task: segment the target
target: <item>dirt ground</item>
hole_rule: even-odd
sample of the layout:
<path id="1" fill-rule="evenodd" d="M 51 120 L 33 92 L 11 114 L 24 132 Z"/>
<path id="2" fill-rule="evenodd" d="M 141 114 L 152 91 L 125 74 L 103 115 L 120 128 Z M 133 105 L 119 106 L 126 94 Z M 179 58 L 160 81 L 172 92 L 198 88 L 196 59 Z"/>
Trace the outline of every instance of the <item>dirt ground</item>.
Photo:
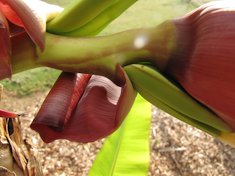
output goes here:
<path id="1" fill-rule="evenodd" d="M 167 114 L 153 107 L 152 114 L 151 145 L 151 163 L 149 171 L 149 176 L 235 176 L 235 149 L 223 144 L 219 141 L 200 131 L 171 117 Z M 56 141 L 49 144 L 44 144 L 36 133 L 28 128 L 34 116 L 37 112 L 47 92 L 41 93 L 37 93 L 31 96 L 20 98 L 15 96 L 14 94 L 5 92 L 3 95 L 1 103 L 1 108 L 5 108 L 19 112 L 24 112 L 25 116 L 21 118 L 24 138 L 26 138 L 34 145 L 34 152 L 41 164 L 45 176 L 86 176 L 91 166 L 96 154 L 102 145 L 102 140 L 84 145 L 63 140 Z"/>

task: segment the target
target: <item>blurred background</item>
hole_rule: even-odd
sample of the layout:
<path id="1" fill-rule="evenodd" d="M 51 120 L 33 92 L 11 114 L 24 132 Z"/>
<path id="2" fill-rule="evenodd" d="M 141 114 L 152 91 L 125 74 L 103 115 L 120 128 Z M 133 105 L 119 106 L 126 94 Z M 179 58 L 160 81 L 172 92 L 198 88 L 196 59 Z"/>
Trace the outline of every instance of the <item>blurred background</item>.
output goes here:
<path id="1" fill-rule="evenodd" d="M 163 112 L 155 107 L 152 107 L 152 114 L 151 141 L 151 162 L 149 170 L 149 176 L 235 176 L 235 150 L 204 133 L 188 125 L 183 123 Z M 86 176 L 96 155 L 102 145 L 103 140 L 83 145 L 62 140 L 45 145 L 36 133 L 28 128 L 31 122 L 48 92 L 60 73 L 60 71 L 48 68 L 38 68 L 14 75 L 11 80 L 6 80 L 0 81 L 4 86 L 4 93 L 1 105 L 7 109 L 25 113 L 26 115 L 22 119 L 23 133 L 25 138 L 31 141 L 35 149 L 35 155 L 38 156 L 43 168 L 44 175 L 49 176 Z M 138 28 L 155 26 L 165 20 L 178 17 L 186 13 L 204 3 L 210 0 L 139 0 L 118 18 L 109 25 L 100 35 L 106 35 L 134 28 Z M 46 2 L 60 5 L 64 7 L 72 1 L 66 0 L 45 0 Z"/>

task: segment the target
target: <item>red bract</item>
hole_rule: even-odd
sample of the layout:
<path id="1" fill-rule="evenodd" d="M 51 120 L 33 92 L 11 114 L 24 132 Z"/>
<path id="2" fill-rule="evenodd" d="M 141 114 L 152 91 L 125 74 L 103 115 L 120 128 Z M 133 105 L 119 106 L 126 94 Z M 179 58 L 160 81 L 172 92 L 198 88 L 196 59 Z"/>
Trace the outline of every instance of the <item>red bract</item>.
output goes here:
<path id="1" fill-rule="evenodd" d="M 235 69 L 235 2 L 231 1 L 219 1 L 217 2 L 210 3 L 199 8 L 182 18 L 173 21 L 176 27 L 177 37 L 177 46 L 175 50 L 176 51 L 168 62 L 168 66 L 166 68 L 166 72 L 171 75 L 184 87 L 186 91 L 200 102 L 204 104 L 235 129 Z"/>
<path id="2" fill-rule="evenodd" d="M 31 128 L 37 131 L 45 142 L 51 142 L 57 139 L 67 139 L 72 141 L 85 142 L 90 142 L 99 139 L 108 135 L 118 128 L 132 106 L 136 94 L 131 85 L 131 84 L 123 70 L 120 67 L 119 71 L 122 87 L 116 85 L 108 79 L 102 76 L 95 76 L 97 75 L 90 76 L 85 74 L 63 73 L 59 78 L 45 100 L 39 112 L 31 125 Z"/>
<path id="3" fill-rule="evenodd" d="M 14 24 L 25 28 L 25 29 L 33 41 L 43 50 L 44 46 L 44 37 L 45 27 L 42 25 L 40 17 L 35 14 L 25 1 L 19 0 L 1 0 L 0 3 L 0 10 L 2 11 L 9 21 L 10 21 Z"/>

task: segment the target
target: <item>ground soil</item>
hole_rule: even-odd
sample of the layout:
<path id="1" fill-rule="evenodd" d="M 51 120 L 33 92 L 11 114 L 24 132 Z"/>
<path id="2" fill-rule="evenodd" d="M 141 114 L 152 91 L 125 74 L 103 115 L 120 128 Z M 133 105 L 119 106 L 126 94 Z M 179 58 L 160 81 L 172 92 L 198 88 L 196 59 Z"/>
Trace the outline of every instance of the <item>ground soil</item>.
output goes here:
<path id="1" fill-rule="evenodd" d="M 152 113 L 151 146 L 151 163 L 149 171 L 149 176 L 235 176 L 235 150 L 210 136 L 192 127 L 173 118 L 167 114 L 154 107 L 153 106 Z M 5 91 L 2 98 L 0 107 L 19 112 L 23 112 L 26 114 L 21 119 L 22 122 L 23 136 L 33 144 L 34 152 L 41 164 L 45 176 L 86 176 L 91 166 L 96 154 L 102 145 L 102 140 L 84 145 L 63 140 L 56 141 L 49 144 L 44 144 L 36 133 L 29 128 L 31 122 L 38 110 L 46 94 L 46 92 L 37 93 L 27 97 L 20 98 L 9 92 Z"/>

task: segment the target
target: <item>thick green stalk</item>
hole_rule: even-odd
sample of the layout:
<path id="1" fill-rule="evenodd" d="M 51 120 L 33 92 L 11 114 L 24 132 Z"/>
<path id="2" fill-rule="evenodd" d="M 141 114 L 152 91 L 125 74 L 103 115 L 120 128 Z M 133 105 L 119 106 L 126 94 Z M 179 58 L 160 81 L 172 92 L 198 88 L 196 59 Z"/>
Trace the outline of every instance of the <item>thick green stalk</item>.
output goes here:
<path id="1" fill-rule="evenodd" d="M 46 35 L 45 50 L 42 52 L 37 49 L 37 64 L 51 67 L 66 71 L 86 73 L 101 75 L 105 76 L 116 82 L 119 80 L 116 74 L 116 69 L 117 65 L 123 66 L 134 63 L 143 62 L 150 62 L 159 67 L 164 67 L 164 65 L 170 56 L 174 47 L 175 39 L 174 35 L 168 35 L 172 34 L 173 26 L 171 23 L 166 23 L 155 28 L 131 30 L 113 35 L 98 37 L 75 38 L 59 36 L 47 33 Z"/>
<path id="2" fill-rule="evenodd" d="M 151 62 L 160 69 L 164 67 L 171 55 L 171 53 L 175 47 L 175 32 L 171 32 L 175 29 L 171 23 L 166 22 L 161 25 L 154 28 L 140 29 L 131 30 L 107 36 L 93 37 L 70 37 L 62 36 L 46 33 L 45 38 L 45 49 L 42 53 L 39 48 L 35 49 L 36 48 L 30 39 L 23 34 L 15 37 L 13 37 L 13 51 L 11 59 L 13 73 L 15 73 L 42 66 L 46 66 L 59 69 L 63 71 L 86 73 L 101 75 L 105 76 L 117 83 L 119 82 L 119 78 L 116 72 L 117 65 L 125 66 L 133 63 L 144 62 Z"/>

